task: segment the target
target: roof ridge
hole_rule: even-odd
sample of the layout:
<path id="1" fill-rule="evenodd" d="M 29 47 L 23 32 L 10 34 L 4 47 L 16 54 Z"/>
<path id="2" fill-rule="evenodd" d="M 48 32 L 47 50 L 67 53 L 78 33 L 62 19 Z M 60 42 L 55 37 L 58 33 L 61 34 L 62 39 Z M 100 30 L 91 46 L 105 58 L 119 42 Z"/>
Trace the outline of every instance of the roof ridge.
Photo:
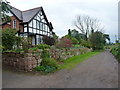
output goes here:
<path id="1" fill-rule="evenodd" d="M 27 10 L 21 11 L 24 12 L 36 9 L 41 8 L 43 7 L 41 5 L 40 7 L 32 8 Z"/>
<path id="2" fill-rule="evenodd" d="M 21 13 L 22 11 L 17 8 L 14 7 L 10 5 L 10 7 L 14 8 L 20 11 Z"/>

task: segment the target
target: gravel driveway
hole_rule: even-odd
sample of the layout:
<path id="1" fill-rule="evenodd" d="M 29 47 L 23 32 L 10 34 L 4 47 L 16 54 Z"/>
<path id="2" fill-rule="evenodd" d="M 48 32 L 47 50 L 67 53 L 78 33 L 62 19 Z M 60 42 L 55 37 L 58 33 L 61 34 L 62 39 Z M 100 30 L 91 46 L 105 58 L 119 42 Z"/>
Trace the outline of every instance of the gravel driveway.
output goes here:
<path id="1" fill-rule="evenodd" d="M 37 74 L 31 75 L 23 74 L 19 74 L 11 72 L 3 71 L 3 88 L 118 88 L 118 63 L 112 54 L 106 51 L 105 51 L 81 63 L 75 68 L 69 71 L 67 70 L 62 70 L 49 75 L 41 75 Z"/>

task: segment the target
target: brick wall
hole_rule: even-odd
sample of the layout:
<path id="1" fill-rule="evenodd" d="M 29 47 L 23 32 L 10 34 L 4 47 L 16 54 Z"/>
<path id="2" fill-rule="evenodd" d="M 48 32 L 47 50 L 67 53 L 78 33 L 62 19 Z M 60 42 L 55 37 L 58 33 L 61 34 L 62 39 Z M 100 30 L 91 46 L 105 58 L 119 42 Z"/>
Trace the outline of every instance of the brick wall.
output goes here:
<path id="1" fill-rule="evenodd" d="M 23 31 L 23 25 L 20 25 L 21 22 L 14 16 L 11 16 L 11 20 L 8 25 L 8 23 L 7 23 L 3 25 L 2 26 L 3 31 L 4 30 L 8 28 L 13 28 L 13 20 L 16 20 L 16 28 L 14 28 L 18 31 L 19 29 L 22 33 Z"/>

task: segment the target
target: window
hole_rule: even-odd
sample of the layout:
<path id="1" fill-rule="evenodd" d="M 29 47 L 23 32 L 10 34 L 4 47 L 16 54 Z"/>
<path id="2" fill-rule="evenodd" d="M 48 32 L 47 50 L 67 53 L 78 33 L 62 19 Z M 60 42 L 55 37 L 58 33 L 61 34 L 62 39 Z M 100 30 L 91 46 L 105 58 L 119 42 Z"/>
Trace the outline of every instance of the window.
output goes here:
<path id="1" fill-rule="evenodd" d="M 37 30 L 37 34 L 39 34 L 39 30 Z"/>
<path id="2" fill-rule="evenodd" d="M 40 30 L 43 30 L 43 23 L 40 23 Z"/>
<path id="3" fill-rule="evenodd" d="M 40 44 L 40 36 L 38 35 L 36 35 L 37 43 L 37 45 Z"/>
<path id="4" fill-rule="evenodd" d="M 27 27 L 24 27 L 24 32 L 27 32 Z"/>
<path id="5" fill-rule="evenodd" d="M 45 23 L 45 31 L 47 31 L 47 25 Z"/>
<path id="6" fill-rule="evenodd" d="M 32 28 L 29 28 L 29 32 L 33 33 L 32 32 Z"/>
<path id="7" fill-rule="evenodd" d="M 39 28 L 40 24 L 37 20 L 37 29 L 40 29 L 40 26 Z"/>
<path id="8" fill-rule="evenodd" d="M 40 29 L 40 34 L 42 34 L 42 31 Z"/>
<path id="9" fill-rule="evenodd" d="M 33 27 L 36 28 L 36 20 L 33 20 Z"/>
<path id="10" fill-rule="evenodd" d="M 36 33 L 36 29 L 33 29 L 33 33 Z"/>
<path id="11" fill-rule="evenodd" d="M 43 44 L 43 36 L 40 36 L 40 43 Z"/>
<path id="12" fill-rule="evenodd" d="M 13 23 L 13 28 L 16 28 L 17 22 L 14 18 Z"/>

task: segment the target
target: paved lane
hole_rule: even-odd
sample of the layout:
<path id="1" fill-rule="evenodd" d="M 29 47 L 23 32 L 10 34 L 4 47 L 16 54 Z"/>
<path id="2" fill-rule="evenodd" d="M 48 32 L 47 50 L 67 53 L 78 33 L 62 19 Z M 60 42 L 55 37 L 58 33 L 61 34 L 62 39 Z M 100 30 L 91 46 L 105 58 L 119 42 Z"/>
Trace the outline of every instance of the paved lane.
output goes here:
<path id="1" fill-rule="evenodd" d="M 32 75 L 16 74 L 17 73 L 3 71 L 3 88 L 117 88 L 118 86 L 118 63 L 117 61 L 112 54 L 106 51 L 99 54 L 81 63 L 75 68 L 74 69 L 69 71 L 67 70 L 63 70 L 53 73 L 55 74 L 45 75 L 46 76 L 36 74 Z"/>

